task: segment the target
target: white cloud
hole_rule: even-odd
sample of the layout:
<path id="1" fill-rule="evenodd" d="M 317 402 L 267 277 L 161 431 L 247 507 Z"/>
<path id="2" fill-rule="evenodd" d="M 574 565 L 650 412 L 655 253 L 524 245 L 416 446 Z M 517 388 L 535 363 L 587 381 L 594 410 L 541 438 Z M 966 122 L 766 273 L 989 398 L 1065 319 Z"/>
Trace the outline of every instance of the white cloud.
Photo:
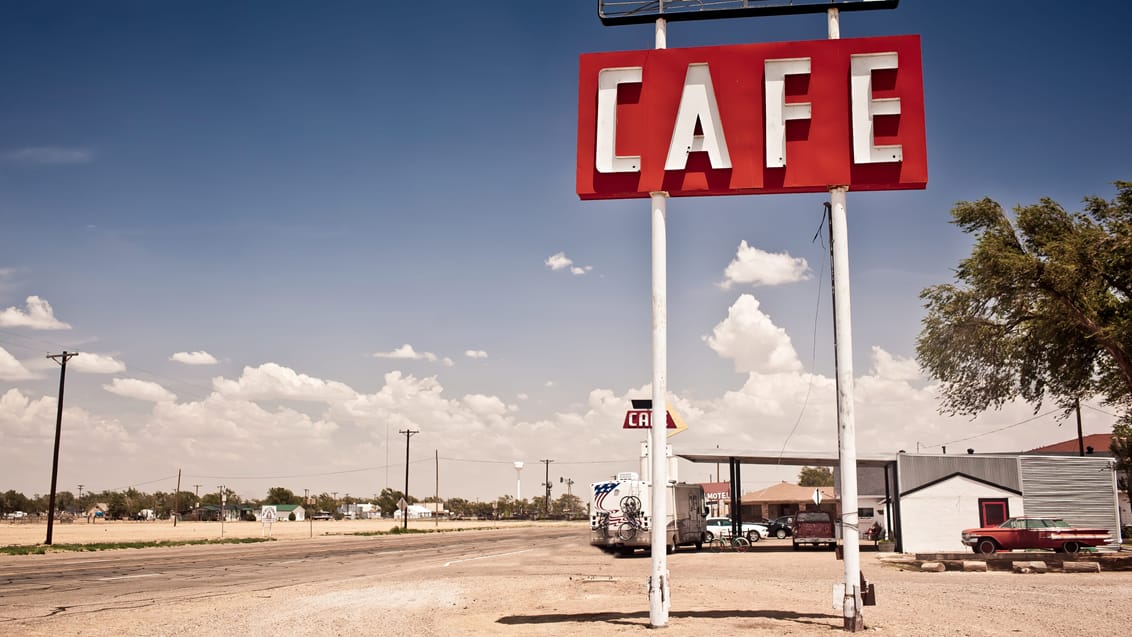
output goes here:
<path id="1" fill-rule="evenodd" d="M 5 153 L 4 157 L 8 162 L 27 164 L 81 164 L 93 162 L 96 154 L 91 150 L 84 148 L 38 147 L 30 147 Z"/>
<path id="2" fill-rule="evenodd" d="M 431 352 L 418 352 L 409 344 L 405 344 L 389 352 L 377 352 L 372 355 L 376 358 L 381 358 L 407 360 L 422 360 L 430 362 L 438 362 L 445 366 L 450 367 L 454 366 L 454 361 L 450 358 L 446 357 L 442 358 Z"/>
<path id="3" fill-rule="evenodd" d="M 212 379 L 215 392 L 225 397 L 252 400 L 275 400 L 284 399 L 314 401 L 331 403 L 351 398 L 357 393 L 345 383 L 324 380 L 298 373 L 291 369 L 274 363 L 266 363 L 257 367 L 245 367 L 240 378 L 236 380 L 230 380 L 220 377 Z"/>
<path id="4" fill-rule="evenodd" d="M 101 374 L 113 374 L 126 371 L 126 365 L 112 356 L 95 353 L 83 352 L 78 354 L 68 362 L 68 367 L 78 372 Z"/>
<path id="5" fill-rule="evenodd" d="M 49 330 L 64 330 L 71 329 L 70 325 L 55 318 L 51 305 L 45 300 L 37 296 L 30 296 L 26 298 L 27 312 L 17 307 L 10 307 L 0 312 L 0 327 L 27 327 L 32 329 Z"/>
<path id="6" fill-rule="evenodd" d="M 571 274 L 576 275 L 583 275 L 593 270 L 591 265 L 581 266 L 574 265 L 574 262 L 566 256 L 564 252 L 559 252 L 547 258 L 543 263 L 553 271 L 568 269 Z"/>
<path id="7" fill-rule="evenodd" d="M 554 271 L 560 270 L 571 266 L 573 262 L 571 259 L 567 258 L 564 252 L 559 252 L 547 258 L 544 262 L 544 264 Z"/>
<path id="8" fill-rule="evenodd" d="M 158 383 L 131 378 L 114 378 L 110 384 L 102 386 L 105 390 L 111 393 L 125 397 L 144 401 L 157 402 L 168 402 L 176 400 L 176 395 L 167 390 Z"/>
<path id="9" fill-rule="evenodd" d="M 488 358 L 487 352 L 483 350 L 465 350 L 465 356 L 469 358 L 478 359 L 484 359 Z"/>
<path id="10" fill-rule="evenodd" d="M 707 344 L 722 357 L 732 359 L 737 372 L 794 372 L 803 369 L 786 331 L 775 325 L 769 317 L 761 311 L 759 301 L 749 294 L 744 294 L 729 308 L 728 317 L 715 326 L 711 335 L 703 337 Z"/>
<path id="11" fill-rule="evenodd" d="M 726 290 L 737 284 L 749 284 L 755 286 L 772 286 L 801 281 L 809 278 L 809 269 L 805 258 L 793 258 L 787 253 L 769 253 L 751 246 L 744 239 L 739 245 L 736 256 L 724 271 L 724 280 L 718 285 Z"/>
<path id="12" fill-rule="evenodd" d="M 217 363 L 217 359 L 206 351 L 197 351 L 193 352 L 178 352 L 171 355 L 169 360 L 182 363 L 188 365 L 213 365 Z"/>
<path id="13" fill-rule="evenodd" d="M 21 363 L 4 348 L 0 345 L 0 380 L 6 380 L 10 381 L 31 379 L 35 376 Z"/>

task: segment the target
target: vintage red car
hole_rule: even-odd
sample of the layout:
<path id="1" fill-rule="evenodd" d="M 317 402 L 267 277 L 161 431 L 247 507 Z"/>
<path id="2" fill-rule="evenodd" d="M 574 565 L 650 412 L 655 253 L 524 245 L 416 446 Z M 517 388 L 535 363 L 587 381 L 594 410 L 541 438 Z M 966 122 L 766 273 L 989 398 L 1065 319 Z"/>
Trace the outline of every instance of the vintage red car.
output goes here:
<path id="1" fill-rule="evenodd" d="M 976 553 L 989 554 L 1002 550 L 1029 549 L 1046 549 L 1074 554 L 1084 547 L 1093 547 L 1111 541 L 1111 533 L 1108 529 L 1096 528 L 1072 527 L 1061 518 L 1025 516 L 1010 518 L 998 526 L 967 529 L 962 531 L 962 543 L 973 548 Z"/>

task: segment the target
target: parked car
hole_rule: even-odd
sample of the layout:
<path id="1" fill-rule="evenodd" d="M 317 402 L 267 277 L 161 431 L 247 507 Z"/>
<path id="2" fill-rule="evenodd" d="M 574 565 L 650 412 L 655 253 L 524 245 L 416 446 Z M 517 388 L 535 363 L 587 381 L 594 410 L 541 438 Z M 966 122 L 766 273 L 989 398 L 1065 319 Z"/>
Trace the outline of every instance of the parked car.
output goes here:
<path id="1" fill-rule="evenodd" d="M 824 511 L 806 511 L 797 513 L 792 530 L 792 547 L 796 551 L 801 544 L 810 544 L 816 546 L 825 545 L 832 551 L 836 546 L 837 542 L 834 523 L 830 514 Z"/>
<path id="2" fill-rule="evenodd" d="M 717 537 L 730 537 L 732 532 L 732 519 L 725 517 L 714 517 L 707 519 L 707 530 L 705 540 L 710 541 Z M 743 522 L 741 528 L 741 534 L 753 543 L 758 541 L 768 536 L 768 530 L 766 526 L 762 524 L 749 522 Z"/>
<path id="3" fill-rule="evenodd" d="M 967 529 L 962 531 L 962 543 L 973 548 L 975 553 L 990 554 L 1000 550 L 1033 549 L 1046 549 L 1074 554 L 1084 547 L 1092 547 L 1109 542 L 1112 534 L 1108 529 L 1098 528 L 1072 527 L 1063 518 L 1022 516 L 1008 519 L 998 526 Z"/>
<path id="4" fill-rule="evenodd" d="M 330 520 L 334 518 L 331 513 L 324 511 L 318 511 L 312 516 L 311 516 L 313 520 Z"/>
<path id="5" fill-rule="evenodd" d="M 772 521 L 768 525 L 768 530 L 770 535 L 777 538 L 782 539 L 792 535 L 792 528 L 794 520 L 794 516 L 781 516 Z"/>

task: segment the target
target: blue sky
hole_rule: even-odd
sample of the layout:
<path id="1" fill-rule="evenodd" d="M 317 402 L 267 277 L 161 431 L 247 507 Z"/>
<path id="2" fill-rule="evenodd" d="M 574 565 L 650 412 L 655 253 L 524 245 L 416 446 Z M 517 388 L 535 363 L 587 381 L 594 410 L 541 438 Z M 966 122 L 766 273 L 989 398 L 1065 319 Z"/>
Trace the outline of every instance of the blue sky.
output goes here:
<path id="1" fill-rule="evenodd" d="M 440 14 L 399 2 L 5 2 L 0 12 L 0 490 L 48 491 L 58 372 L 48 353 L 82 351 L 68 369 L 59 488 L 171 490 L 178 467 L 192 484 L 228 484 L 247 497 L 262 497 L 270 486 L 366 494 L 403 484 L 404 427 L 414 427 L 412 492 L 433 493 L 433 453 L 441 457 L 441 495 L 488 499 L 515 490 L 514 460 L 554 459 L 551 473 L 583 484 L 635 466 L 639 435 L 619 429 L 628 398 L 645 396 L 650 378 L 649 209 L 644 201 L 580 202 L 574 193 L 578 54 L 652 47 L 652 26 L 603 28 L 592 1 L 445 5 Z M 1131 56 L 1122 27 L 1132 16 L 1126 2 L 903 2 L 897 10 L 843 14 L 841 36 L 922 35 L 930 182 L 925 191 L 850 193 L 848 202 L 859 447 L 877 453 L 945 443 L 987 451 L 1027 449 L 1074 436 L 1051 415 L 1018 427 L 1034 406 L 1018 405 L 974 419 L 939 417 L 931 384 L 913 363 L 923 287 L 947 281 L 970 241 L 947 221 L 955 201 L 991 196 L 1008 207 L 1050 196 L 1073 210 L 1085 195 L 1112 196 L 1112 180 L 1132 178 L 1132 91 L 1124 77 Z M 817 233 L 824 195 L 682 198 L 669 203 L 669 391 L 692 429 L 672 440 L 676 448 L 835 449 L 828 263 Z M 822 15 L 671 24 L 669 47 L 825 38 Z M 759 285 L 751 277 L 802 259 L 805 265 L 785 284 Z M 1113 418 L 1092 406 L 1085 410 L 1086 434 L 1107 431 Z M 797 474 L 747 471 L 749 489 Z M 702 481 L 713 468 L 683 465 L 682 478 Z M 524 496 L 538 492 L 542 474 L 524 471 Z"/>

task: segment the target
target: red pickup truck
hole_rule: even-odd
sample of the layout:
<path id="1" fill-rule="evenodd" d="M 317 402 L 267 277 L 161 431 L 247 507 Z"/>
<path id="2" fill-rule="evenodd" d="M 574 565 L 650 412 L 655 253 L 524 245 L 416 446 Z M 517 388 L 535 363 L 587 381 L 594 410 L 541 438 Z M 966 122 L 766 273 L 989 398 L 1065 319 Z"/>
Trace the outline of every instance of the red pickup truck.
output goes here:
<path id="1" fill-rule="evenodd" d="M 794 550 L 798 550 L 799 545 L 808 544 L 817 546 L 826 545 L 829 550 L 834 550 L 837 544 L 834 523 L 830 514 L 823 511 L 806 511 L 796 514 L 792 529 L 792 541 Z"/>

